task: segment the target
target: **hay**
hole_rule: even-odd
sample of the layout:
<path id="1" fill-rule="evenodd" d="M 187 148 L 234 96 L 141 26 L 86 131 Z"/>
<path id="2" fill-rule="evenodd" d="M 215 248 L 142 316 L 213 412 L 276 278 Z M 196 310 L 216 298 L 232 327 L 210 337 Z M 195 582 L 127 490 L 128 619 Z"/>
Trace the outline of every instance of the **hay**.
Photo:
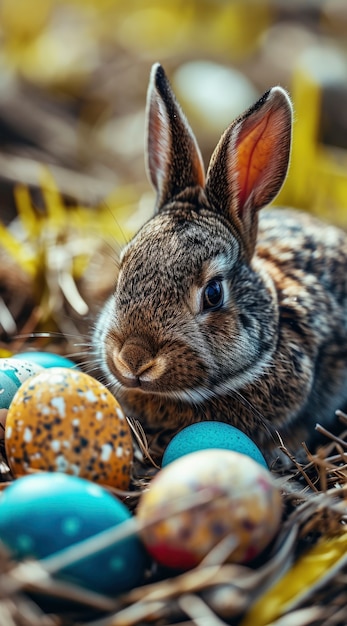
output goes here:
<path id="1" fill-rule="evenodd" d="M 188 624 L 200 626 L 220 626 L 224 624 L 263 626 L 345 625 L 347 621 L 347 535 L 346 531 L 347 511 L 347 429 L 338 437 L 325 431 L 327 443 L 314 456 L 307 451 L 308 463 L 304 466 L 294 462 L 286 471 L 272 469 L 282 491 L 284 510 L 283 521 L 276 539 L 267 551 L 250 566 L 227 563 L 228 538 L 215 547 L 199 566 L 185 573 L 169 574 L 152 564 L 147 571 L 146 584 L 114 598 L 109 598 L 55 579 L 54 574 L 61 564 L 61 558 L 82 559 L 83 551 L 92 552 L 121 539 L 124 535 L 136 532 L 138 525 L 136 518 L 73 547 L 73 556 L 61 554 L 38 561 L 15 564 L 3 549 L 0 553 L 0 626 L 84 626 L 135 626 L 149 623 L 153 626 L 168 624 Z M 138 452 L 132 484 L 133 490 L 124 499 L 134 509 L 139 496 L 157 470 L 150 461 Z M 33 593 L 55 599 L 54 610 L 50 613 L 41 609 L 31 598 Z M 183 508 L 193 507 L 200 503 L 192 500 L 179 504 Z M 343 426 L 347 426 L 347 417 L 341 412 L 339 416 Z M 9 477 L 8 472 L 2 472 L 3 481 Z M 2 469 L 6 468 L 6 458 L 2 459 Z M 137 433 L 137 440 L 141 441 L 144 435 Z M 177 512 L 177 504 L 170 512 Z M 3 489 L 9 483 L 2 482 Z"/>

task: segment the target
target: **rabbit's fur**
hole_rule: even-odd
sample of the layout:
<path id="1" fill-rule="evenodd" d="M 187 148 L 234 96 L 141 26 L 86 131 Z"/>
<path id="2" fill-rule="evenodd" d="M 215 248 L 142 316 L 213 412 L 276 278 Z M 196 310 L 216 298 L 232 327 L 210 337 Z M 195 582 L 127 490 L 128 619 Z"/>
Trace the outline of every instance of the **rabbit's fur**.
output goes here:
<path id="1" fill-rule="evenodd" d="M 94 334 L 94 349 L 104 375 L 127 413 L 141 421 L 157 459 L 170 437 L 185 425 L 202 420 L 221 420 L 240 428 L 254 440 L 269 460 L 276 458 L 280 435 L 291 452 L 296 453 L 302 441 L 311 439 L 316 421 L 329 427 L 335 418 L 335 410 L 347 406 L 347 236 L 337 228 L 325 225 L 304 213 L 289 209 L 266 210 L 257 212 L 276 196 L 286 176 L 290 152 L 292 109 L 288 95 L 279 87 L 274 87 L 225 131 L 213 154 L 206 178 L 198 146 L 161 66 L 153 66 L 148 93 L 148 170 L 157 194 L 155 216 L 142 227 L 123 252 L 115 291 L 101 312 Z"/>

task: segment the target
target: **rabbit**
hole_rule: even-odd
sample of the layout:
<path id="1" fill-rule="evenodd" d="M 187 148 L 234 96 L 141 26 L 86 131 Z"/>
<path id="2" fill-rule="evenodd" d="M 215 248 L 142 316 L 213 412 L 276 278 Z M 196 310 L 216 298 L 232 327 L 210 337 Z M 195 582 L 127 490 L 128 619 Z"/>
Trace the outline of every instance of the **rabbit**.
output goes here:
<path id="1" fill-rule="evenodd" d="M 278 458 L 281 440 L 291 453 L 300 455 L 303 441 L 313 442 L 316 421 L 329 428 L 336 419 L 335 411 L 347 405 L 347 238 L 343 231 L 299 210 L 284 208 L 264 208 L 276 197 L 286 177 L 290 155 L 292 127 L 292 105 L 286 91 L 278 86 L 273 87 L 226 129 L 213 153 L 206 176 L 199 147 L 161 65 L 155 64 L 151 72 L 147 102 L 147 169 L 156 193 L 155 215 L 142 226 L 121 253 L 119 271 L 114 292 L 103 307 L 95 324 L 92 342 L 95 361 L 100 365 L 102 377 L 116 395 L 127 414 L 140 422 L 147 436 L 152 457 L 159 460 L 170 438 L 185 426 L 203 420 L 219 420 L 237 427 L 253 440 L 270 463 Z"/>

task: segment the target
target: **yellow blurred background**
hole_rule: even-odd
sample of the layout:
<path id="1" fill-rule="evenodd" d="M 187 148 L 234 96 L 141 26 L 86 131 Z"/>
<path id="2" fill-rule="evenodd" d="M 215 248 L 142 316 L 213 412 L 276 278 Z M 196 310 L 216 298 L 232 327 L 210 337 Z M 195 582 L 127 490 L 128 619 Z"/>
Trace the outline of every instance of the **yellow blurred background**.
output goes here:
<path id="1" fill-rule="evenodd" d="M 53 244 L 63 254 L 65 275 L 72 277 L 72 307 L 79 316 L 90 309 L 90 302 L 103 299 L 114 279 L 111 269 L 103 287 L 88 268 L 89 285 L 82 284 L 92 256 L 98 253 L 104 266 L 111 258 L 96 249 L 110 236 L 121 245 L 151 213 L 154 198 L 144 168 L 145 99 L 151 63 L 161 61 L 196 135 L 206 164 L 224 128 L 270 86 L 281 83 L 294 100 L 295 120 L 291 166 L 288 179 L 276 203 L 304 208 L 347 228 L 347 3 L 343 0 L 113 0 L 0 0 L 0 242 L 0 263 L 12 261 L 23 275 L 32 299 L 46 310 L 41 322 L 53 315 L 57 329 L 63 325 L 57 312 L 69 298 L 66 291 L 51 294 L 53 278 L 62 279 L 47 250 Z M 0 270 L 0 286 L 4 283 L 4 302 L 20 328 L 7 296 L 11 286 Z M 88 241 L 87 248 L 79 244 L 80 237 Z"/>

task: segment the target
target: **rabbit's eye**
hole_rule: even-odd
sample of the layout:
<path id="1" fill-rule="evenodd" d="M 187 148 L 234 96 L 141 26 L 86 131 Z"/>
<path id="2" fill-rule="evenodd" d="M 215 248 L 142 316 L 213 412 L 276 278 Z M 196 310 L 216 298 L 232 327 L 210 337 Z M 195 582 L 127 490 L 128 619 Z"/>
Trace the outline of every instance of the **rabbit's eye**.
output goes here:
<path id="1" fill-rule="evenodd" d="M 203 310 L 217 310 L 223 305 L 224 297 L 222 282 L 217 279 L 212 279 L 207 285 L 204 291 L 203 296 Z"/>

